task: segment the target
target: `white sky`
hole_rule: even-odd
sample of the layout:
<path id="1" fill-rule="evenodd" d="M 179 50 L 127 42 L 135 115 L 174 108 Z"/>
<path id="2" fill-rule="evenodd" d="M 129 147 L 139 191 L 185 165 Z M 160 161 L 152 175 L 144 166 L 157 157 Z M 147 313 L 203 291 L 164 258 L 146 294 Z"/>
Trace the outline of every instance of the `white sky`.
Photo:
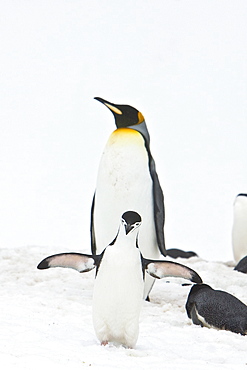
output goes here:
<path id="1" fill-rule="evenodd" d="M 53 246 L 74 250 L 89 250 L 89 226 L 91 201 L 94 191 L 99 160 L 107 138 L 115 127 L 112 114 L 92 97 L 99 96 L 116 103 L 133 105 L 145 115 L 151 138 L 151 148 L 165 196 L 166 212 L 166 240 L 168 248 L 177 247 L 198 252 L 204 259 L 232 259 L 231 234 L 234 198 L 238 193 L 247 191 L 246 151 L 247 129 L 247 2 L 243 0 L 174 0 L 160 1 L 131 0 L 52 1 L 22 0 L 1 1 L 0 17 L 0 126 L 0 249 L 30 245 Z"/>

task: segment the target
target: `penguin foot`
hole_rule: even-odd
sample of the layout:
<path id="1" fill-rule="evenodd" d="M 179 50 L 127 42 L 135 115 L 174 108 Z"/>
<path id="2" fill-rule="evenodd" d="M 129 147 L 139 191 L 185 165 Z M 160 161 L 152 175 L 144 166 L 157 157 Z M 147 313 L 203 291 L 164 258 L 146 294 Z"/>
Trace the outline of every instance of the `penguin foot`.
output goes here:
<path id="1" fill-rule="evenodd" d="M 102 346 L 106 346 L 108 343 L 107 339 L 106 341 L 102 341 L 101 344 Z"/>

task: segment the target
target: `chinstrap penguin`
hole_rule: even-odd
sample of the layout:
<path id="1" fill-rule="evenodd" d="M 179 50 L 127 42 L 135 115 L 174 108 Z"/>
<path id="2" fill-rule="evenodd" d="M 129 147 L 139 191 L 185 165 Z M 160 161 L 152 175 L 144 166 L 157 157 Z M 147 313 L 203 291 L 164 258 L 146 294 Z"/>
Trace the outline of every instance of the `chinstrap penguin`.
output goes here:
<path id="1" fill-rule="evenodd" d="M 215 290 L 206 284 L 196 284 L 191 289 L 186 304 L 186 309 L 188 317 L 192 320 L 194 324 L 209 327 L 231 331 L 235 333 L 239 333 L 243 335 L 247 335 L 247 306 L 234 296 L 224 291 L 219 290 Z"/>
<path id="2" fill-rule="evenodd" d="M 240 261 L 244 257 L 247 255 L 247 193 L 240 193 L 236 198 L 234 204 L 233 222 L 232 233 L 232 243 L 234 258 L 236 262 Z"/>
<path id="3" fill-rule="evenodd" d="M 118 225 L 118 221 L 121 216 L 123 209 L 135 209 L 142 217 L 143 226 L 139 234 L 140 248 L 144 257 L 156 259 L 160 257 L 160 253 L 166 257 L 166 252 L 164 236 L 164 199 L 163 194 L 156 171 L 155 163 L 150 150 L 150 139 L 145 120 L 141 112 L 131 106 L 125 105 L 114 104 L 101 98 L 97 97 L 95 99 L 105 105 L 113 114 L 117 128 L 110 136 L 104 149 L 99 166 L 96 187 L 91 210 L 91 249 L 93 254 L 100 254 L 103 250 L 110 242 Z M 145 282 L 144 297 L 147 297 L 155 280 L 148 275 Z"/>
<path id="4" fill-rule="evenodd" d="M 141 218 L 139 214 L 133 211 L 127 211 L 122 216 L 119 228 L 115 238 L 103 251 L 100 255 L 91 255 L 76 253 L 63 253 L 47 257 L 38 264 L 38 269 L 46 269 L 52 267 L 66 267 L 74 269 L 80 272 L 86 272 L 96 268 L 96 273 L 93 297 L 93 322 L 96 335 L 102 345 L 112 342 L 130 348 L 134 347 L 138 338 L 139 326 L 139 317 L 143 299 L 143 291 L 145 275 L 145 271 L 153 277 L 158 279 L 170 276 L 181 277 L 197 283 L 202 282 L 200 276 L 193 270 L 183 265 L 174 262 L 158 260 L 151 260 L 143 257 L 138 247 L 138 233 L 141 222 Z"/>

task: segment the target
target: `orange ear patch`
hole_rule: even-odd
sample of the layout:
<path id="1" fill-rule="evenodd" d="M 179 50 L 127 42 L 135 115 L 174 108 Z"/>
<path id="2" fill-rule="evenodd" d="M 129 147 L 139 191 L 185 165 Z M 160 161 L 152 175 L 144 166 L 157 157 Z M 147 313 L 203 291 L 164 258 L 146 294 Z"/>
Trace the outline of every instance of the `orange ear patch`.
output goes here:
<path id="1" fill-rule="evenodd" d="M 144 117 L 141 112 L 138 112 L 138 124 L 142 123 L 144 121 Z"/>

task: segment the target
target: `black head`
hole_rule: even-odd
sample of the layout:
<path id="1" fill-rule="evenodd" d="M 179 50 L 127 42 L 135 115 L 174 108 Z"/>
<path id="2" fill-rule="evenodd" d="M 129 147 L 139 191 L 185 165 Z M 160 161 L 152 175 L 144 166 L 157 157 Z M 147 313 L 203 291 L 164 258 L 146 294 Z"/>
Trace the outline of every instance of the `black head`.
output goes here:
<path id="1" fill-rule="evenodd" d="M 141 225 L 141 217 L 137 212 L 133 211 L 126 211 L 122 216 L 122 223 L 125 227 L 126 236 L 130 231 L 131 231 L 137 228 Z"/>
<path id="2" fill-rule="evenodd" d="M 144 118 L 141 112 L 140 112 L 136 109 L 135 108 L 128 105 L 119 105 L 111 103 L 101 98 L 97 97 L 95 97 L 95 99 L 102 103 L 107 107 L 110 109 L 114 116 L 117 128 L 124 128 L 142 123 L 144 120 Z"/>
<path id="3" fill-rule="evenodd" d="M 247 193 L 241 193 L 236 196 L 238 197 L 239 196 L 243 196 L 247 197 Z"/>

